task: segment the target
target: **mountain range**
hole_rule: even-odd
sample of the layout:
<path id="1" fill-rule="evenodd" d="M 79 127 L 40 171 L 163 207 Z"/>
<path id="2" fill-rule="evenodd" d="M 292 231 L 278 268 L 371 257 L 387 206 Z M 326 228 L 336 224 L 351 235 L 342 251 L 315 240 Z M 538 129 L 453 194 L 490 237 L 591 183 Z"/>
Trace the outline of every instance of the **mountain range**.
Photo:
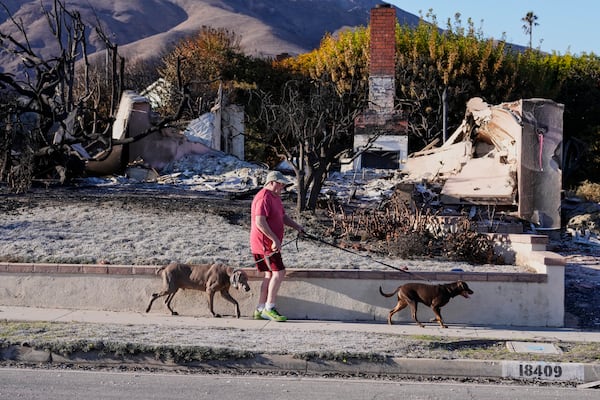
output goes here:
<path id="1" fill-rule="evenodd" d="M 294 55 L 310 51 L 318 47 L 323 35 L 358 26 L 368 26 L 370 10 L 383 2 L 375 0 L 122 0 L 61 0 L 69 11 L 78 10 L 87 26 L 88 54 L 103 51 L 104 45 L 93 28 L 100 20 L 104 31 L 113 42 L 119 45 L 119 53 L 130 60 L 151 58 L 164 53 L 169 46 L 207 26 L 226 29 L 235 33 L 240 39 L 243 50 L 250 55 L 272 57 L 282 53 Z M 20 35 L 10 16 L 25 27 L 31 47 L 46 59 L 54 55 L 58 50 L 42 8 L 51 10 L 54 0 L 0 0 L 0 34 Z M 0 49 L 0 72 L 13 72 L 19 70 L 19 62 Z M 396 14 L 400 23 L 415 27 L 420 18 L 396 7 Z"/>

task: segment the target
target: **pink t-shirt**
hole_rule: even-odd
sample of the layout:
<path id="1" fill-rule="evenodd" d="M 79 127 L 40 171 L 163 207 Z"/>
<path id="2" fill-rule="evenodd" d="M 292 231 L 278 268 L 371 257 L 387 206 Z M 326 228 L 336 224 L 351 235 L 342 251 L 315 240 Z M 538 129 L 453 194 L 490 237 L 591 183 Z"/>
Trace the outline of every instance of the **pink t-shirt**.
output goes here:
<path id="1" fill-rule="evenodd" d="M 273 232 L 281 241 L 284 235 L 284 219 L 285 211 L 280 197 L 272 193 L 269 189 L 263 188 L 254 197 L 251 208 L 251 227 L 250 238 L 251 252 L 254 254 L 271 254 L 271 249 L 272 241 L 258 229 L 255 222 L 256 216 L 265 216 L 268 224 Z"/>

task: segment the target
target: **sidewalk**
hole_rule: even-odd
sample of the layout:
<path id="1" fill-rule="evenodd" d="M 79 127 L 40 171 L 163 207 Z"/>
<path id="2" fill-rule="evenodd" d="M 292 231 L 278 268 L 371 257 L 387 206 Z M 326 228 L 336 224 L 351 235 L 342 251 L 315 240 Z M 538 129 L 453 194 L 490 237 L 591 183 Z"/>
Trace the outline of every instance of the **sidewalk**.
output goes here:
<path id="1" fill-rule="evenodd" d="M 400 323 L 391 326 L 383 323 L 303 320 L 292 320 L 282 323 L 263 320 L 254 320 L 248 317 L 238 319 L 229 317 L 219 318 L 193 317 L 187 316 L 174 316 L 157 312 L 147 313 L 60 309 L 0 306 L 0 319 L 11 321 L 83 322 L 105 324 L 145 324 L 178 327 L 182 326 L 270 330 L 270 329 L 287 330 L 332 331 L 345 331 L 363 334 L 424 335 L 472 339 L 496 339 L 514 341 L 524 340 L 529 341 L 600 342 L 600 331 L 592 332 L 566 328 L 537 328 L 465 326 L 449 324 L 449 328 L 443 329 L 434 323 L 428 323 L 424 329 L 412 323 Z"/>
<path id="2" fill-rule="evenodd" d="M 186 316 L 173 316 L 156 312 L 148 313 L 55 309 L 0 306 L 0 324 L 17 321 L 61 322 L 76 326 L 68 334 L 68 340 L 77 340 L 77 328 L 82 330 L 80 339 L 95 340 L 103 339 L 129 343 L 134 342 L 166 346 L 198 346 L 243 351 L 253 356 L 239 359 L 195 361 L 183 366 L 205 369 L 247 369 L 319 374 L 334 373 L 357 375 L 368 374 L 404 376 L 421 376 L 512 379 L 576 383 L 589 383 L 600 380 L 600 362 L 583 364 L 555 362 L 542 361 L 548 348 L 554 349 L 553 344 L 564 342 L 600 343 L 600 332 L 580 331 L 572 329 L 540 329 L 505 327 L 482 327 L 450 325 L 448 329 L 441 329 L 435 324 L 427 324 L 424 329 L 412 324 L 388 325 L 384 323 L 294 320 L 283 323 L 246 318 L 202 318 Z M 510 360 L 446 359 L 426 358 L 422 355 L 404 357 L 398 348 L 424 336 L 457 343 L 481 342 L 497 340 L 529 345 L 537 353 L 535 358 L 526 353 Z M 19 361 L 40 362 L 47 357 L 51 362 L 90 363 L 107 364 L 140 362 L 139 355 L 130 360 L 112 356 L 89 355 L 82 358 L 81 354 L 66 360 L 64 356 L 48 356 L 43 351 L 17 350 Z M 260 338 L 278 338 L 281 342 L 281 348 L 276 348 Z M 156 365 L 159 361 L 146 357 L 142 362 Z M 385 354 L 369 361 L 369 354 Z M 92 330 L 81 328 L 87 324 L 96 324 Z M 340 359 L 330 355 L 341 353 L 347 355 Z M 178 366 L 170 362 L 169 367 Z"/>

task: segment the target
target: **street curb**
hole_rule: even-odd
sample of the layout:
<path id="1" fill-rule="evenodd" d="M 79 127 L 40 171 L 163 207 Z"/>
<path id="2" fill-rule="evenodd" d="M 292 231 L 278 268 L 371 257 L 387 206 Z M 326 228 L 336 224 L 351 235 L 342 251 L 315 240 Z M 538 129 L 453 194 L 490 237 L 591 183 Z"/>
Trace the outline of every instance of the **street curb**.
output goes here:
<path id="1" fill-rule="evenodd" d="M 0 349 L 0 362 L 13 361 L 27 364 L 82 365 L 94 365 L 98 367 L 114 366 L 137 367 L 164 369 L 191 368 L 200 371 L 215 371 L 281 373 L 296 373 L 302 375 L 323 375 L 338 374 L 356 376 L 382 376 L 416 378 L 468 378 L 508 380 L 527 382 L 541 382 L 582 384 L 600 381 L 600 364 L 552 363 L 539 363 L 543 365 L 559 365 L 580 366 L 584 376 L 579 379 L 549 379 L 537 376 L 524 377 L 506 376 L 506 363 L 520 363 L 519 361 L 507 360 L 428 359 L 420 358 L 386 358 L 382 360 L 364 360 L 352 358 L 349 354 L 347 359 L 335 360 L 312 358 L 307 360 L 298 358 L 291 354 L 285 355 L 259 353 L 250 358 L 235 358 L 224 360 L 199 360 L 184 362 L 157 359 L 154 353 L 118 355 L 99 351 L 77 352 L 68 355 L 60 354 L 47 350 L 34 349 L 26 345 L 10 345 Z M 522 364 L 531 364 L 529 361 Z"/>

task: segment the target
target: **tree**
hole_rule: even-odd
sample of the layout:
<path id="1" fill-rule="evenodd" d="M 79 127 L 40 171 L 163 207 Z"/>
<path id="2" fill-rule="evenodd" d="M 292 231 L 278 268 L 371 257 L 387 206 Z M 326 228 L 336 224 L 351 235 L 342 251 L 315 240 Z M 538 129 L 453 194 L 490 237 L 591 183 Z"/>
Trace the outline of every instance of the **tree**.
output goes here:
<path id="1" fill-rule="evenodd" d="M 49 36 L 54 39 L 57 50 L 56 56 L 45 59 L 33 49 L 28 38 L 27 29 L 23 22 L 14 18 L 4 3 L 0 4 L 16 30 L 16 35 L 0 30 L 0 43 L 2 50 L 21 61 L 23 73 L 19 74 L 0 73 L 0 88 L 15 95 L 15 101 L 3 108 L 6 113 L 2 115 L 3 127 L 7 132 L 4 138 L 10 140 L 11 146 L 3 146 L 1 179 L 9 182 L 11 188 L 17 191 L 27 190 L 33 179 L 55 179 L 63 183 L 69 178 L 70 173 L 83 168 L 81 160 L 76 157 L 70 146 L 84 137 L 91 140 L 99 138 L 108 128 L 108 117 L 101 118 L 93 102 L 89 101 L 94 88 L 90 84 L 86 34 L 87 28 L 79 12 L 67 9 L 63 0 L 54 0 L 52 8 L 43 9 L 48 26 Z M 80 90 L 76 90 L 77 80 L 76 66 L 78 62 L 82 64 L 81 85 Z M 118 67 L 112 63 L 111 77 L 118 82 Z M 107 38 L 98 25 L 95 30 L 101 38 Z M 116 46 L 107 41 L 106 46 L 116 50 Z M 119 90 L 113 85 L 113 90 Z M 113 98 L 114 92 L 109 97 Z"/>
<path id="2" fill-rule="evenodd" d="M 366 73 L 367 65 L 368 34 L 363 27 L 353 31 L 341 32 L 336 39 L 329 35 L 324 37 L 319 48 L 308 53 L 274 62 L 268 72 L 269 82 L 262 82 L 252 93 L 257 102 L 249 101 L 249 125 L 255 133 L 246 143 L 258 141 L 269 149 L 271 154 L 275 154 L 278 161 L 285 159 L 291 164 L 296 174 L 298 196 L 297 211 L 315 210 L 321 189 L 333 163 L 338 161 L 340 155 L 352 149 L 355 117 L 366 107 L 368 78 Z M 275 87 L 272 82 L 283 82 Z"/>
<path id="3" fill-rule="evenodd" d="M 531 51 L 532 47 L 532 43 L 533 27 L 540 25 L 536 22 L 538 18 L 534 13 L 533 11 L 530 11 L 526 13 L 526 15 L 520 20 L 526 23 L 522 26 L 522 27 L 525 33 L 525 34 L 529 36 L 529 48 Z"/>
<path id="4" fill-rule="evenodd" d="M 272 147 L 291 164 L 295 172 L 298 192 L 297 211 L 314 210 L 323 184 L 333 162 L 336 162 L 341 154 L 352 147 L 352 141 L 354 120 L 365 104 L 364 96 L 356 96 L 356 93 L 341 91 L 328 75 L 324 74 L 318 81 L 307 78 L 288 81 L 277 95 L 257 90 L 255 93 L 261 102 L 260 111 L 253 124 L 261 127 L 266 134 L 265 142 L 272 143 Z"/>
<path id="5" fill-rule="evenodd" d="M 188 93 L 197 113 L 210 109 L 210 102 L 215 99 L 218 85 L 224 80 L 230 78 L 241 61 L 245 59 L 240 46 L 240 39 L 235 33 L 222 28 L 215 28 L 204 26 L 199 32 L 178 42 L 173 49 L 162 58 L 162 66 L 158 68 L 160 76 L 180 91 Z M 181 98 L 175 94 L 171 108 L 163 111 L 167 113 L 171 113 Z"/>
<path id="6" fill-rule="evenodd" d="M 556 101 L 565 105 L 564 113 L 563 176 L 564 187 L 568 188 L 588 180 L 598 183 L 600 175 L 600 57 L 593 54 L 583 54 L 577 57 L 568 54 L 563 56 L 553 55 L 545 57 L 548 64 L 553 63 L 560 72 L 560 81 L 559 92 L 556 97 Z"/>
<path id="7" fill-rule="evenodd" d="M 85 146 L 92 144 L 98 151 L 105 150 L 110 153 L 114 145 L 131 143 L 159 130 L 171 122 L 180 118 L 188 97 L 184 95 L 176 114 L 162 119 L 142 134 L 119 141 L 111 138 L 110 132 L 114 119 L 114 113 L 123 89 L 125 60 L 118 54 L 117 47 L 102 30 L 100 23 L 94 28 L 98 37 L 103 40 L 107 50 L 107 60 L 104 71 L 100 71 L 99 64 L 93 65 L 88 58 L 87 27 L 79 11 L 67 9 L 65 0 L 53 0 L 51 8 L 43 9 L 48 27 L 48 37 L 55 40 L 56 53 L 45 59 L 31 46 L 27 32 L 27 26 L 12 16 L 7 6 L 0 1 L 0 7 L 8 16 L 17 32 L 13 34 L 0 30 L 0 49 L 21 61 L 23 73 L 19 74 L 0 73 L 0 87 L 2 102 L 0 106 L 0 180 L 7 182 L 10 189 L 16 192 L 24 192 L 37 180 L 46 183 L 65 183 L 73 177 L 83 176 L 86 156 L 75 150 L 74 144 Z"/>

